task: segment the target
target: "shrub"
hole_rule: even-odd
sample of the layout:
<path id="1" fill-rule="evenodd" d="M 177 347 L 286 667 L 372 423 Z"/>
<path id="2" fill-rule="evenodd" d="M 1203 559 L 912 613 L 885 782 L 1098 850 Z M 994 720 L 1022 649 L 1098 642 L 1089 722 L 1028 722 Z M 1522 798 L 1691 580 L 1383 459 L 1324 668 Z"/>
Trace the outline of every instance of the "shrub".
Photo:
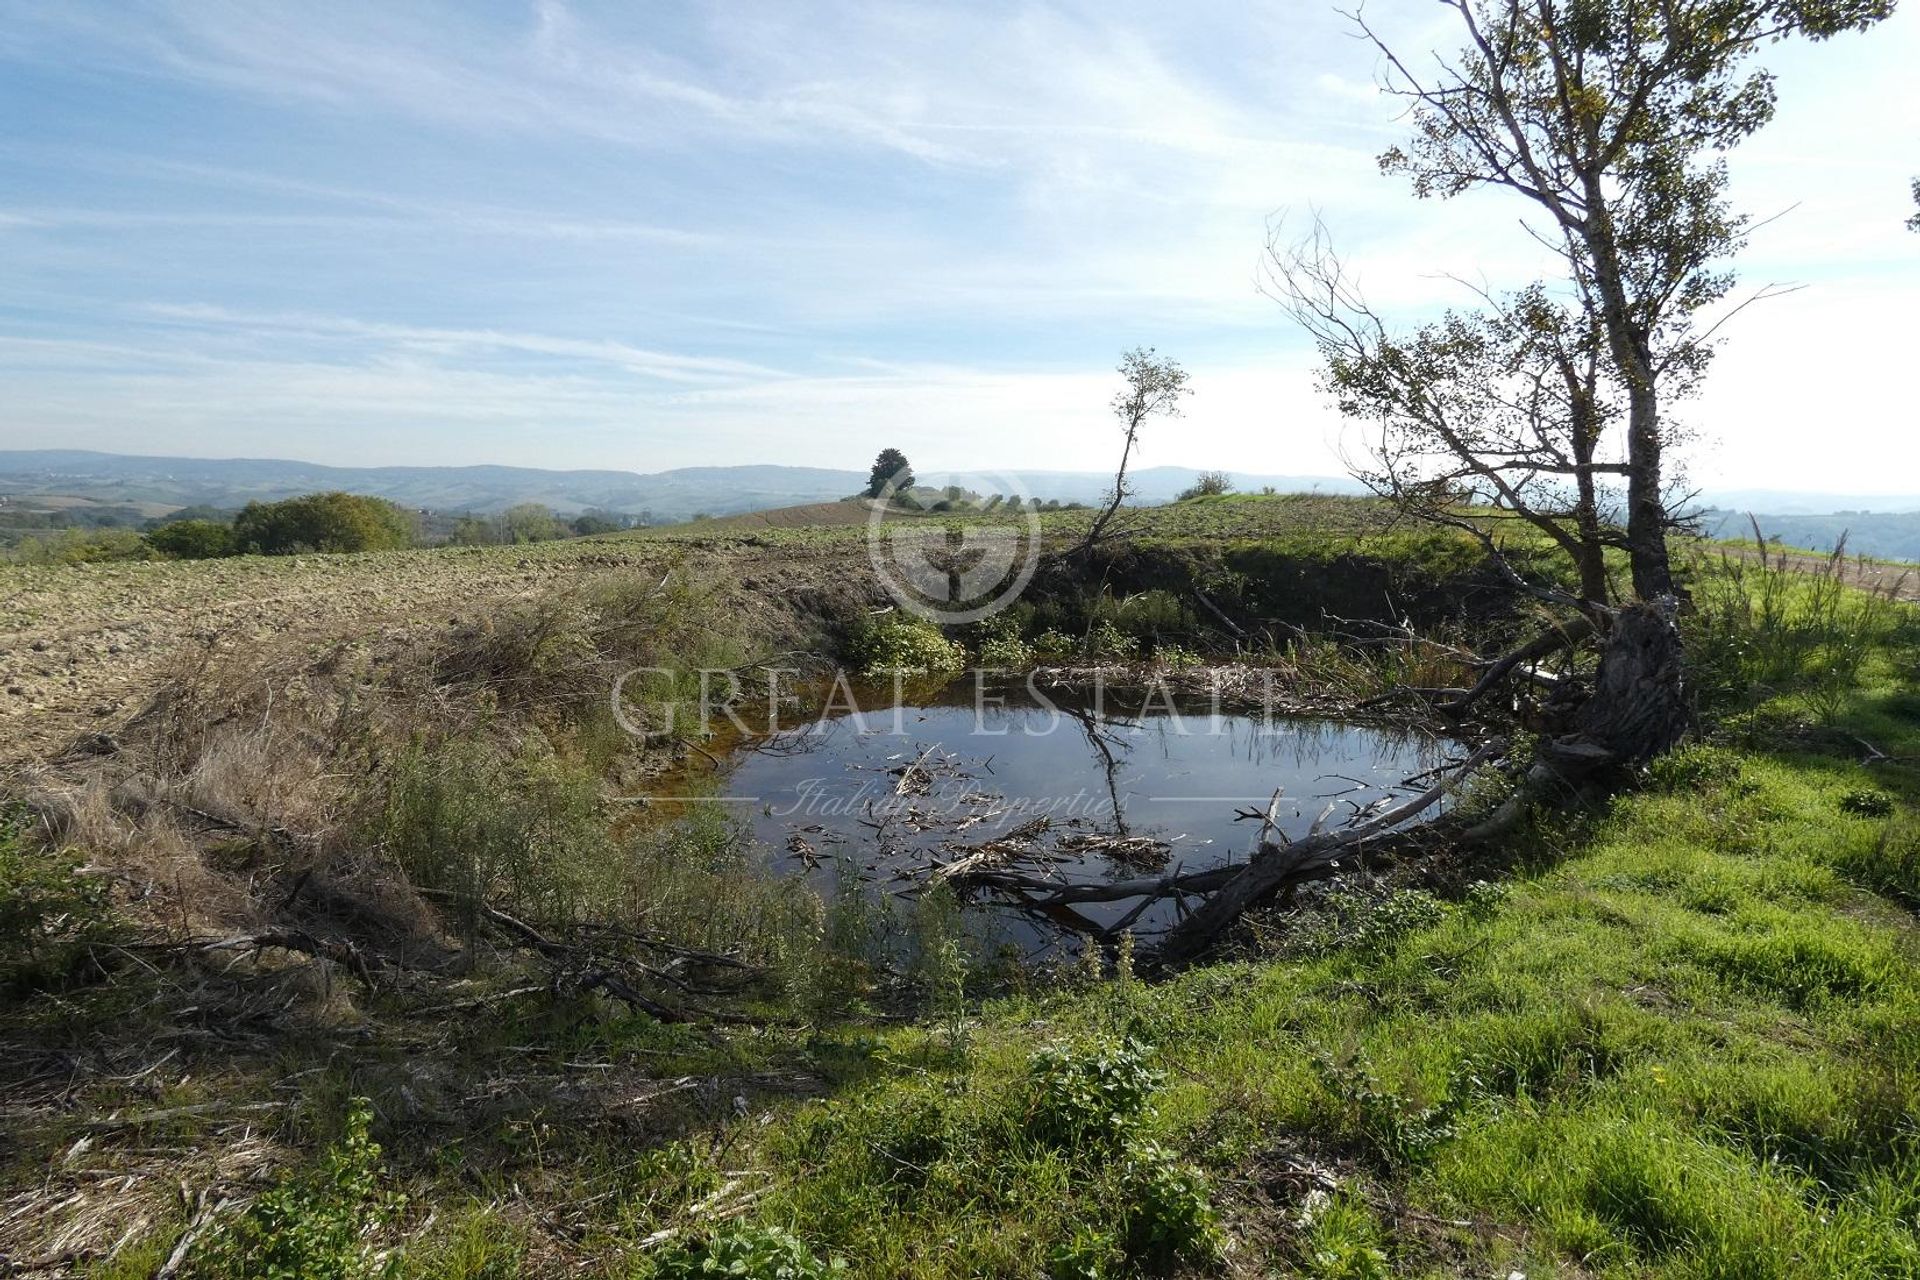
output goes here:
<path id="1" fill-rule="evenodd" d="M 1228 473 L 1218 471 L 1201 472 L 1194 484 L 1183 490 L 1176 497 L 1176 501 L 1187 501 L 1201 497 L 1209 497 L 1225 495 L 1233 491 L 1234 486 Z"/>
<path id="2" fill-rule="evenodd" d="M 415 521 L 407 511 L 385 500 L 338 492 L 302 496 L 271 503 L 250 503 L 234 518 L 233 544 L 241 550 L 266 554 L 288 554 L 306 552 L 355 552 L 407 547 L 415 540 Z"/>
<path id="3" fill-rule="evenodd" d="M 1446 906 L 1431 893 L 1417 889 L 1399 889 L 1380 892 L 1338 889 L 1327 892 L 1323 902 L 1327 914 L 1309 942 L 1324 950 L 1345 948 L 1364 953 L 1379 953 L 1408 934 L 1432 927 L 1446 918 Z"/>
<path id="4" fill-rule="evenodd" d="M 1140 643 L 1137 637 L 1123 633 L 1110 621 L 1103 620 L 1090 631 L 1087 642 L 1087 650 L 1093 657 L 1113 659 L 1130 659 L 1138 655 Z"/>
<path id="5" fill-rule="evenodd" d="M 330 1148 L 317 1167 L 283 1181 L 209 1236 L 191 1260 L 191 1274 L 209 1277 L 265 1277 L 271 1280 L 362 1280 L 394 1274 L 398 1259 L 375 1251 L 370 1236 L 399 1212 L 404 1200 L 381 1187 L 380 1147 L 369 1138 L 371 1107 L 365 1098 L 350 1102 L 342 1141 Z"/>
<path id="6" fill-rule="evenodd" d="M 1156 664 L 1171 670 L 1180 670 L 1202 665 L 1204 661 L 1200 654 L 1176 643 L 1168 643 L 1156 644 L 1154 651 L 1154 660 Z"/>
<path id="7" fill-rule="evenodd" d="M 1049 629 L 1036 636 L 1032 643 L 1033 652 L 1040 657 L 1051 659 L 1058 659 L 1072 654 L 1076 648 L 1072 638 L 1055 629 Z"/>
<path id="8" fill-rule="evenodd" d="M 1177 1261 L 1204 1262 L 1217 1256 L 1220 1241 L 1216 1214 L 1210 1202 L 1206 1179 L 1200 1171 L 1175 1159 L 1172 1154 L 1153 1142 L 1141 1142 L 1126 1149 L 1120 1178 L 1124 1199 L 1122 1214 L 1122 1244 L 1129 1258 L 1163 1269 Z"/>
<path id="9" fill-rule="evenodd" d="M 1032 666 L 1035 656 L 1034 648 L 1016 636 L 999 636 L 983 641 L 979 648 L 979 659 L 982 667 L 1022 670 Z"/>
<path id="10" fill-rule="evenodd" d="M 219 558 L 234 554 L 236 548 L 232 529 L 227 525 L 213 520 L 187 519 L 161 525 L 145 534 L 147 544 L 156 552 L 175 559 L 196 559 Z"/>
<path id="11" fill-rule="evenodd" d="M 1850 790 L 1841 797 L 1839 805 L 1843 812 L 1856 816 L 1874 818 L 1890 817 L 1894 813 L 1895 805 L 1893 797 L 1882 791 L 1871 788 L 1856 788 Z"/>
<path id="12" fill-rule="evenodd" d="M 156 553 L 143 536 L 130 529 L 66 529 L 57 533 L 23 539 L 9 555 L 16 564 L 61 565 L 152 560 Z"/>
<path id="13" fill-rule="evenodd" d="M 947 638 L 936 626 L 920 620 L 891 616 L 857 630 L 846 645 L 849 658 L 864 674 L 877 675 L 895 672 L 933 674 L 957 672 L 966 667 L 966 651 L 960 644 Z"/>
<path id="14" fill-rule="evenodd" d="M 452 892 L 469 905 L 493 900 L 547 919 L 569 918 L 589 901 L 605 901 L 615 869 L 598 782 L 584 771 L 529 749 L 505 759 L 482 741 L 461 740 L 415 744 L 392 765 L 385 803 L 373 819 L 371 836 L 393 856 L 415 886 Z"/>
<path id="15" fill-rule="evenodd" d="M 1365 1202 L 1344 1192 L 1311 1206 L 1309 1233 L 1304 1250 L 1310 1274 L 1318 1280 L 1387 1280 L 1392 1274 L 1380 1224 Z"/>
<path id="16" fill-rule="evenodd" d="M 1694 793 L 1710 786 L 1724 786 L 1737 782 L 1740 776 L 1741 764 L 1739 754 L 1723 748 L 1697 744 L 1684 747 L 1652 761 L 1647 768 L 1648 779 L 1657 789 L 1671 793 Z"/>
<path id="17" fill-rule="evenodd" d="M 1337 1102 L 1329 1117 L 1341 1136 L 1363 1142 L 1386 1167 L 1397 1168 L 1421 1162 L 1455 1133 L 1447 1107 L 1435 1106 L 1422 1107 L 1382 1086 L 1374 1075 L 1369 1062 L 1362 1055 L 1343 1065 L 1325 1057 L 1316 1064 L 1323 1084 Z"/>

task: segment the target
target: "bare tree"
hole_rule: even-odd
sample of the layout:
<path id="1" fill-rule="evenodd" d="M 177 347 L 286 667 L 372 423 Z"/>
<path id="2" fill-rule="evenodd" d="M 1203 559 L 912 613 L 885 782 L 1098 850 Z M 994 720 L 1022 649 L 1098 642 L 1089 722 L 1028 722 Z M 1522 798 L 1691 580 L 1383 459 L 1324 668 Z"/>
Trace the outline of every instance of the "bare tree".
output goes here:
<path id="1" fill-rule="evenodd" d="M 1440 0 L 1459 19 L 1466 44 L 1461 53 L 1418 72 L 1356 13 L 1351 18 L 1386 60 L 1385 89 L 1410 103 L 1414 138 L 1381 157 L 1384 171 L 1408 175 L 1417 195 L 1449 197 L 1483 186 L 1520 193 L 1547 217 L 1529 231 L 1563 257 L 1580 306 L 1591 314 L 1625 401 L 1627 461 L 1626 537 L 1635 591 L 1647 601 L 1671 595 L 1663 408 L 1673 382 L 1696 380 L 1711 354 L 1713 325 L 1705 316 L 1726 299 L 1734 281 L 1723 262 L 1742 245 L 1749 220 L 1727 206 L 1725 153 L 1769 121 L 1775 105 L 1772 77 L 1746 65 L 1760 47 L 1793 35 L 1819 40 L 1878 22 L 1892 12 L 1893 0 Z"/>
<path id="2" fill-rule="evenodd" d="M 1590 309 L 1562 304 L 1539 285 L 1500 298 L 1483 292 L 1484 311 L 1451 313 L 1404 336 L 1393 334 L 1344 272 L 1323 226 L 1317 224 L 1310 238 L 1292 247 L 1269 244 L 1270 286 L 1296 320 L 1315 338 L 1324 361 L 1321 382 L 1346 417 L 1368 424 L 1363 457 L 1349 457 L 1349 467 L 1364 484 L 1416 518 L 1460 528 L 1474 536 L 1517 583 L 1536 594 L 1583 606 L 1608 606 L 1613 595 L 1605 564 L 1606 549 L 1627 544 L 1608 514 L 1607 491 L 1629 473 L 1619 435 L 1622 396 L 1605 357 L 1599 322 Z M 1521 576 L 1506 560 L 1493 533 L 1501 519 L 1521 521 L 1544 535 L 1570 559 L 1579 585 L 1577 599 Z"/>
<path id="3" fill-rule="evenodd" d="M 1153 347 L 1136 348 L 1125 352 L 1117 368 L 1127 385 L 1113 396 L 1112 410 L 1124 430 L 1123 449 L 1112 486 L 1076 552 L 1086 552 L 1110 534 L 1110 525 L 1122 504 L 1133 492 L 1126 474 L 1143 425 L 1152 417 L 1180 417 L 1182 398 L 1190 393 L 1189 375 L 1174 359 L 1158 357 Z"/>

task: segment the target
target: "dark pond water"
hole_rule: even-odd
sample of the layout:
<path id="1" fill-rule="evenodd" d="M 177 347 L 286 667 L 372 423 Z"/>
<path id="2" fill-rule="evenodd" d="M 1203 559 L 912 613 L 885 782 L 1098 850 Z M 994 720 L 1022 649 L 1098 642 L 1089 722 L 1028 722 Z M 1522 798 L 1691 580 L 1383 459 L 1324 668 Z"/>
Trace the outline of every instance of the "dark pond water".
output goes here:
<path id="1" fill-rule="evenodd" d="M 1267 810 L 1278 789 L 1277 825 L 1291 836 L 1304 835 L 1318 821 L 1337 826 L 1361 810 L 1418 789 L 1406 782 L 1447 758 L 1444 741 L 1348 724 L 1230 714 L 1107 690 L 1098 707 L 1050 693 L 1042 700 L 1003 690 L 982 703 L 970 684 L 921 703 L 836 715 L 744 745 L 733 759 L 723 799 L 780 861 L 832 892 L 841 877 L 856 874 L 876 892 L 913 894 L 956 862 L 1058 881 L 1084 882 L 1205 869 L 1248 858 L 1262 824 L 1236 815 Z M 1075 908 L 1103 929 L 1120 922 L 1148 935 L 1173 922 L 1173 903 L 1156 903 L 1133 916 L 1139 898 Z M 1004 907 L 1011 934 L 1025 941 L 1059 932 L 1059 916 L 1020 927 L 1023 912 L 1004 895 L 978 889 L 962 896 Z"/>

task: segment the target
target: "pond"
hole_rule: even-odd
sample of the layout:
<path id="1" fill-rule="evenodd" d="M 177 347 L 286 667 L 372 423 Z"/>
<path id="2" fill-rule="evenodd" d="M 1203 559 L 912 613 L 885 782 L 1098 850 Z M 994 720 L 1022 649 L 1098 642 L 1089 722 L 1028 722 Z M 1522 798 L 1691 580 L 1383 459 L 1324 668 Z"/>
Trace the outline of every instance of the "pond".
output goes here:
<path id="1" fill-rule="evenodd" d="M 1022 686 L 985 689 L 965 679 L 931 695 L 904 701 L 881 694 L 841 699 L 837 708 L 779 732 L 745 740 L 726 758 L 723 790 L 711 800 L 727 807 L 778 862 L 830 895 L 855 877 L 868 893 L 911 897 L 944 880 L 968 900 L 998 905 L 996 928 L 1024 944 L 1044 943 L 1067 932 L 1124 925 L 1146 936 L 1171 925 L 1178 907 L 1170 900 L 1125 899 L 1039 914 L 1009 889 L 985 887 L 965 873 L 982 871 L 1084 884 L 1202 870 L 1244 861 L 1255 849 L 1266 814 L 1290 838 L 1340 823 L 1429 784 L 1422 777 L 1445 759 L 1448 743 L 1430 736 L 1339 722 L 1240 713 L 1173 696 L 1163 688 L 1069 692 Z"/>

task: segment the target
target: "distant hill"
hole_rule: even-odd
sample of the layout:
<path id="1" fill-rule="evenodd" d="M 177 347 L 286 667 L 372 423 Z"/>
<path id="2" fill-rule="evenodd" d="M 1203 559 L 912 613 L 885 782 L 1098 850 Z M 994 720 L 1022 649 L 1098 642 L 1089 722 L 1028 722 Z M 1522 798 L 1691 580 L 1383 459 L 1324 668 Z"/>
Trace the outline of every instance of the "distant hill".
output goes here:
<path id="1" fill-rule="evenodd" d="M 0 451 L 0 494 L 57 495 L 146 508 L 198 506 L 227 507 L 325 490 L 340 490 L 386 498 L 407 506 L 446 512 L 493 512 L 521 502 L 540 502 L 565 515 L 596 508 L 672 522 L 703 513 L 718 516 L 840 499 L 863 488 L 867 474 L 851 470 L 765 465 L 682 468 L 647 474 L 610 470 L 561 471 L 501 466 L 347 468 L 276 459 L 209 459 L 121 455 L 75 450 Z M 1111 477 L 1103 472 L 1036 472 L 927 474 L 923 480 L 995 493 L 1017 483 L 1035 497 L 1087 502 L 1097 501 Z M 1159 467 L 1140 471 L 1134 478 L 1140 501 L 1167 502 L 1201 473 L 1193 468 Z M 1249 475 L 1235 479 L 1241 489 L 1352 492 L 1358 487 L 1348 478 Z"/>
<path id="2" fill-rule="evenodd" d="M 1750 517 L 1745 510 L 1712 509 L 1704 513 L 1700 523 L 1709 537 L 1751 540 L 1756 519 L 1764 536 L 1791 546 L 1830 552 L 1844 536 L 1848 552 L 1883 559 L 1920 561 L 1920 502 L 1915 509 L 1903 512 L 1848 510 L 1828 514 L 1768 513 Z"/>
<path id="3" fill-rule="evenodd" d="M 867 475 L 862 471 L 769 465 L 690 467 L 645 474 L 614 470 L 554 470 L 501 466 L 348 468 L 277 459 L 209 459 L 123 455 L 77 450 L 0 451 L 0 506 L 79 509 L 91 504 L 148 516 L 191 505 L 233 509 L 249 502 L 333 489 L 376 496 L 428 511 L 492 513 L 521 502 L 540 502 L 565 515 L 598 508 L 669 523 L 705 514 L 717 517 L 836 501 L 863 488 Z M 1759 512 L 1764 531 L 1792 545 L 1828 550 L 1844 532 L 1853 551 L 1879 557 L 1920 560 L 1920 498 L 1731 491 L 1707 494 L 1706 530 L 1715 537 L 1748 535 L 1747 511 Z M 1105 471 L 922 472 L 920 482 L 995 494 L 1017 486 L 1033 497 L 1083 503 L 1099 502 L 1112 478 Z M 1240 491 L 1355 493 L 1361 487 L 1348 477 L 1230 473 Z M 1139 502 L 1168 502 L 1200 476 L 1195 468 L 1163 466 L 1142 469 L 1130 475 Z"/>

